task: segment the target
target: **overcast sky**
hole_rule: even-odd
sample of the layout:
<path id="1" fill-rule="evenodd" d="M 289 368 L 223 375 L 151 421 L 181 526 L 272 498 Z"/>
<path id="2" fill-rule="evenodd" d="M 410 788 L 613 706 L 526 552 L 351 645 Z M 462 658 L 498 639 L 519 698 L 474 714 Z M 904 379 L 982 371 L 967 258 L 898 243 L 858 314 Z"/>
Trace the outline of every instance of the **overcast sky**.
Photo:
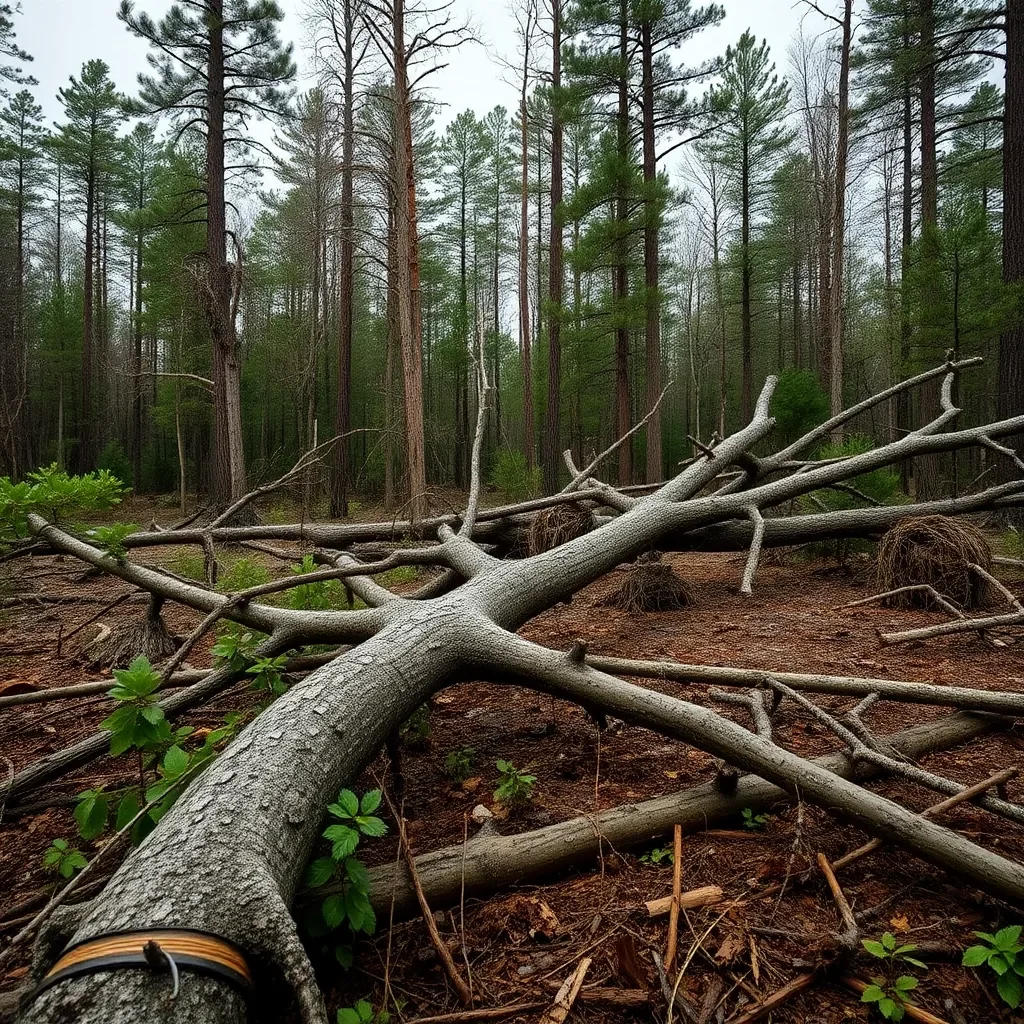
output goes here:
<path id="1" fill-rule="evenodd" d="M 21 0 L 22 12 L 15 22 L 19 42 L 35 59 L 30 69 L 40 83 L 35 92 L 48 118 L 57 120 L 62 114 L 56 91 L 91 58 L 101 58 L 110 66 L 112 78 L 121 91 L 134 92 L 137 74 L 146 69 L 146 44 L 128 33 L 116 16 L 120 0 Z M 484 45 L 467 45 L 451 54 L 449 66 L 431 77 L 434 97 L 445 106 L 439 116 L 444 123 L 469 106 L 480 116 L 500 103 L 513 110 L 517 102 L 516 89 L 502 80 L 508 76 L 494 55 L 514 59 L 516 50 L 515 23 L 510 14 L 507 0 L 455 0 L 456 9 L 473 20 Z M 806 7 L 793 0 L 725 0 L 726 17 L 722 25 L 695 38 L 683 53 L 686 60 L 692 64 L 720 53 L 747 28 L 767 39 L 780 72 L 788 68 L 787 48 Z M 304 0 L 279 0 L 287 15 L 281 34 L 294 43 L 301 77 L 310 71 L 303 20 Z M 158 16 L 168 8 L 171 0 L 139 0 L 137 6 Z M 823 26 L 819 15 L 807 14 L 806 31 L 815 33 Z"/>

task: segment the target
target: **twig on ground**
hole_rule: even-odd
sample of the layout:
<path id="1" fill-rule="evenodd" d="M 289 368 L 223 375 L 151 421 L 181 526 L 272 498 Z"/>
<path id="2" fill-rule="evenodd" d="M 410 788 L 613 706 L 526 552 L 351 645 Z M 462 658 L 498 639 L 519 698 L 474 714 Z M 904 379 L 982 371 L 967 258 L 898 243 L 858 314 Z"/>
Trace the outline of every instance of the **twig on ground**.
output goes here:
<path id="1" fill-rule="evenodd" d="M 674 829 L 673 891 L 669 922 L 667 943 L 664 963 L 667 973 L 674 969 L 678 936 L 678 923 L 681 909 L 680 905 L 682 870 L 682 827 L 677 824 Z"/>
<path id="2" fill-rule="evenodd" d="M 557 993 L 552 1004 L 541 1017 L 539 1024 L 562 1024 L 567 1017 L 580 991 L 586 974 L 593 961 L 591 957 L 584 957 L 571 976 L 567 978 Z"/>

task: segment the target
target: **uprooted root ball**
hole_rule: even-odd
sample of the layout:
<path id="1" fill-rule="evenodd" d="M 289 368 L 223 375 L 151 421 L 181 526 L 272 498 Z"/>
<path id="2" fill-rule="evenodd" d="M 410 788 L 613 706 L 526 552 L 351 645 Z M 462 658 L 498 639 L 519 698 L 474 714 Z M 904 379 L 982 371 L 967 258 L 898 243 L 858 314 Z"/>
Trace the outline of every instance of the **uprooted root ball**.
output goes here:
<path id="1" fill-rule="evenodd" d="M 638 561 L 627 569 L 623 583 L 601 603 L 633 613 L 677 610 L 693 603 L 693 593 L 685 581 L 680 578 L 669 564 L 645 558 Z"/>
<path id="2" fill-rule="evenodd" d="M 586 534 L 594 527 L 592 513 L 577 502 L 569 502 L 536 512 L 530 523 L 527 538 L 528 553 L 532 556 L 550 550 Z"/>
<path id="3" fill-rule="evenodd" d="M 83 655 L 91 668 L 127 668 L 138 655 L 144 655 L 154 666 L 173 655 L 179 646 L 167 629 L 161 615 L 150 610 L 143 618 L 123 626 L 117 626 L 83 649 Z"/>
<path id="4" fill-rule="evenodd" d="M 981 531 L 972 524 L 950 517 L 935 515 L 908 519 L 898 523 L 886 532 L 879 545 L 877 564 L 879 588 L 884 591 L 926 584 L 964 609 L 981 608 L 986 604 L 988 586 L 969 566 L 973 563 L 987 570 L 992 564 L 991 547 Z M 930 607 L 935 603 L 927 591 L 917 590 L 893 595 L 884 602 L 891 607 Z"/>

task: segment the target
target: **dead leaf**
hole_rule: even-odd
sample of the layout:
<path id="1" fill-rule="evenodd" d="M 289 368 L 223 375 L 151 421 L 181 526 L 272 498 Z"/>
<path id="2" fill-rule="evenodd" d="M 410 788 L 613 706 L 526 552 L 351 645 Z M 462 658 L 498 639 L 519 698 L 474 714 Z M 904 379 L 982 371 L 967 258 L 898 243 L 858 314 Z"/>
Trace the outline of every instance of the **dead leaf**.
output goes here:
<path id="1" fill-rule="evenodd" d="M 890 924 L 894 932 L 901 933 L 905 933 L 910 931 L 909 923 L 906 915 L 897 915 L 890 919 Z"/>
<path id="2" fill-rule="evenodd" d="M 474 777 L 464 780 L 461 784 L 462 790 L 467 793 L 473 793 L 478 790 L 482 782 L 482 777 Z"/>
<path id="3" fill-rule="evenodd" d="M 746 941 L 742 931 L 736 931 L 728 934 L 719 947 L 715 954 L 715 959 L 721 964 L 730 964 L 746 949 Z"/>

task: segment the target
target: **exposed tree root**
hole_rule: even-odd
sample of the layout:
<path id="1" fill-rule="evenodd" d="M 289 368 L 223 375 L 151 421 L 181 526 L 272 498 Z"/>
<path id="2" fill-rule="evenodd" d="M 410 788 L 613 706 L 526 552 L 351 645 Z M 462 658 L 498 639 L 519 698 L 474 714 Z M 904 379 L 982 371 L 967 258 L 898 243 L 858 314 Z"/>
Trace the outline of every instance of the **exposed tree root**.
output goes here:
<path id="1" fill-rule="evenodd" d="M 572 501 L 545 509 L 535 514 L 530 523 L 527 538 L 527 550 L 530 556 L 543 553 L 584 535 L 593 529 L 593 517 L 591 512 L 578 502 Z"/>
<path id="2" fill-rule="evenodd" d="M 154 598 L 142 619 L 111 629 L 108 634 L 86 646 L 83 650 L 91 668 L 125 668 L 138 656 L 144 656 L 153 664 L 157 664 L 174 655 L 178 645 L 168 630 L 160 613 L 163 598 Z"/>
<path id="3" fill-rule="evenodd" d="M 932 607 L 934 602 L 929 590 L 917 588 L 927 585 L 963 609 L 984 608 L 988 599 L 988 583 L 971 570 L 972 563 L 987 569 L 992 563 L 992 552 L 987 540 L 978 528 L 967 522 L 944 516 L 924 516 L 904 520 L 887 531 L 879 544 L 877 566 L 879 587 L 889 592 L 883 602 L 893 607 Z"/>
<path id="4" fill-rule="evenodd" d="M 625 578 L 620 586 L 604 599 L 601 603 L 633 613 L 654 612 L 677 610 L 693 603 L 692 589 L 680 578 L 671 565 L 660 561 L 660 552 L 652 552 L 640 558 L 626 570 Z"/>

